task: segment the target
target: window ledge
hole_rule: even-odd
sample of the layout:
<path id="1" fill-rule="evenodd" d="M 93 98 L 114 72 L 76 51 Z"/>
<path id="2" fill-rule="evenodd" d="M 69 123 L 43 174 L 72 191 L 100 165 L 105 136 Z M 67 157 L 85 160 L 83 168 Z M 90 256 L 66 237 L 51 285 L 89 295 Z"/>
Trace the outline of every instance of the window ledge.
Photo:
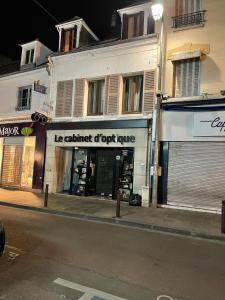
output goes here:
<path id="1" fill-rule="evenodd" d="M 200 28 L 198 27 L 203 27 L 206 25 L 202 23 L 201 24 L 197 24 L 193 25 L 185 26 L 177 28 L 173 28 L 173 32 L 181 31 L 191 29 Z"/>

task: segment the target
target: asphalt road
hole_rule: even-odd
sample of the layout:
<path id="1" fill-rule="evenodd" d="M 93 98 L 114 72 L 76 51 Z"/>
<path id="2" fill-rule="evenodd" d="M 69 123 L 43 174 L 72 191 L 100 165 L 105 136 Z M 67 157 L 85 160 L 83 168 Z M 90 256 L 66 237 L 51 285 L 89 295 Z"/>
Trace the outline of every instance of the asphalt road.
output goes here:
<path id="1" fill-rule="evenodd" d="M 0 207 L 0 215 L 5 223 L 7 238 L 7 245 L 4 257 L 0 259 L 0 299 L 15 300 L 55 300 L 59 299 L 74 300 L 125 300 L 225 300 L 225 244 L 215 243 L 153 232 L 112 225 L 108 225 L 95 222 L 85 221 L 11 208 Z"/>

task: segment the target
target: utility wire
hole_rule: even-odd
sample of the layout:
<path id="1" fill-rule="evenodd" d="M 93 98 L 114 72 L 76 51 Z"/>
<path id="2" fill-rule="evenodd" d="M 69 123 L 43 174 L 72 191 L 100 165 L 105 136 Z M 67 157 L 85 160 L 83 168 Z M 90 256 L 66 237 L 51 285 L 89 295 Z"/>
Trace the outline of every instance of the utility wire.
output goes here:
<path id="1" fill-rule="evenodd" d="M 33 2 L 35 2 L 41 9 L 45 11 L 45 13 L 46 13 L 57 23 L 59 23 L 61 21 L 57 20 L 57 18 L 52 15 L 45 7 L 36 0 L 33 0 Z"/>

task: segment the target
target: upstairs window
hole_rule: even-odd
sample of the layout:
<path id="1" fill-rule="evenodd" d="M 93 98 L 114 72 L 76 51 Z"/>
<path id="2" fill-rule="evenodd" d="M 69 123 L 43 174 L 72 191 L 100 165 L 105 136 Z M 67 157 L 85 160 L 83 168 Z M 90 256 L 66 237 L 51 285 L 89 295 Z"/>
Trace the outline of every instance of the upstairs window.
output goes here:
<path id="1" fill-rule="evenodd" d="M 103 114 L 103 106 L 105 94 L 105 81 L 103 80 L 97 80 L 95 81 L 90 81 L 89 84 L 88 103 L 88 115 L 99 115 Z"/>
<path id="2" fill-rule="evenodd" d="M 144 31 L 144 13 L 143 11 L 138 13 L 130 15 L 124 14 L 123 17 L 123 32 L 122 37 L 123 39 L 132 38 L 140 36 L 142 36 Z"/>
<path id="3" fill-rule="evenodd" d="M 175 61 L 174 64 L 174 93 L 175 97 L 182 97 L 197 96 L 199 95 L 200 77 L 200 59 L 198 58 L 193 58 L 195 59 L 190 59 Z"/>
<path id="4" fill-rule="evenodd" d="M 16 109 L 16 110 L 20 111 L 21 110 L 30 110 L 31 106 L 31 100 L 32 90 L 32 86 L 27 86 L 25 87 L 20 87 L 18 93 L 18 103 Z"/>
<path id="5" fill-rule="evenodd" d="M 201 0 L 177 0 L 176 3 L 176 16 L 172 18 L 173 22 L 172 28 L 177 28 L 189 26 L 203 24 L 201 23 L 205 22 L 204 17 L 205 11 L 201 9 Z"/>
<path id="6" fill-rule="evenodd" d="M 75 28 L 68 29 L 66 30 L 62 29 L 61 34 L 61 46 L 60 48 L 61 52 L 67 52 L 75 48 L 76 48 L 76 42 L 77 30 L 77 26 L 73 27 Z"/>
<path id="7" fill-rule="evenodd" d="M 143 78 L 142 74 L 137 76 L 127 77 L 124 78 L 124 84 L 123 82 L 124 87 L 123 104 L 123 113 L 138 113 L 142 112 L 142 103 L 143 83 Z"/>
<path id="8" fill-rule="evenodd" d="M 34 49 L 30 49 L 26 51 L 25 64 L 32 64 L 34 60 Z"/>

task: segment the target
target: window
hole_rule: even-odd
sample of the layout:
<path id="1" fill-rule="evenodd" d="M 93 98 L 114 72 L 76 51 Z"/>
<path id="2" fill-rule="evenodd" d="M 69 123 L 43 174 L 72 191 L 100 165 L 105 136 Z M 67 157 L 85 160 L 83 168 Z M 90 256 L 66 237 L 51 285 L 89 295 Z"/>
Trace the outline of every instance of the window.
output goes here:
<path id="1" fill-rule="evenodd" d="M 123 106 L 123 112 L 126 113 L 137 113 L 142 112 L 142 101 L 143 81 L 143 77 L 144 76 L 140 75 L 139 76 L 135 76 L 129 77 L 124 78 L 124 87 Z"/>
<path id="2" fill-rule="evenodd" d="M 76 43 L 77 27 L 75 26 L 76 27 L 66 30 L 62 29 L 61 36 L 61 50 L 62 52 L 66 52 L 71 50 L 75 48 L 76 48 Z"/>
<path id="3" fill-rule="evenodd" d="M 29 64 L 33 63 L 34 57 L 34 49 L 31 49 L 26 51 L 25 64 Z"/>
<path id="4" fill-rule="evenodd" d="M 178 28 L 188 26 L 201 24 L 205 21 L 204 17 L 205 11 L 201 11 L 201 0 L 177 0 L 176 5 L 176 16 L 172 18 L 173 22 L 172 28 Z"/>
<path id="5" fill-rule="evenodd" d="M 124 14 L 123 17 L 123 39 L 131 38 L 144 35 L 143 34 L 144 26 L 144 12 L 140 12 L 140 13 L 130 15 Z"/>
<path id="6" fill-rule="evenodd" d="M 97 81 L 93 81 L 89 82 L 89 88 L 88 107 L 88 115 L 99 115 L 103 114 L 103 106 L 105 94 L 105 81 L 103 80 L 95 80 Z"/>
<path id="7" fill-rule="evenodd" d="M 174 87 L 174 91 L 175 97 L 182 97 L 195 96 L 199 95 L 199 91 L 200 71 L 200 61 L 199 57 L 194 59 L 180 60 L 175 62 L 174 65 L 175 77 L 174 75 L 175 82 Z"/>
<path id="8" fill-rule="evenodd" d="M 18 104 L 16 110 L 30 110 L 31 106 L 31 100 L 32 90 L 32 86 L 26 86 L 28 87 L 23 87 L 19 88 L 18 99 Z"/>

